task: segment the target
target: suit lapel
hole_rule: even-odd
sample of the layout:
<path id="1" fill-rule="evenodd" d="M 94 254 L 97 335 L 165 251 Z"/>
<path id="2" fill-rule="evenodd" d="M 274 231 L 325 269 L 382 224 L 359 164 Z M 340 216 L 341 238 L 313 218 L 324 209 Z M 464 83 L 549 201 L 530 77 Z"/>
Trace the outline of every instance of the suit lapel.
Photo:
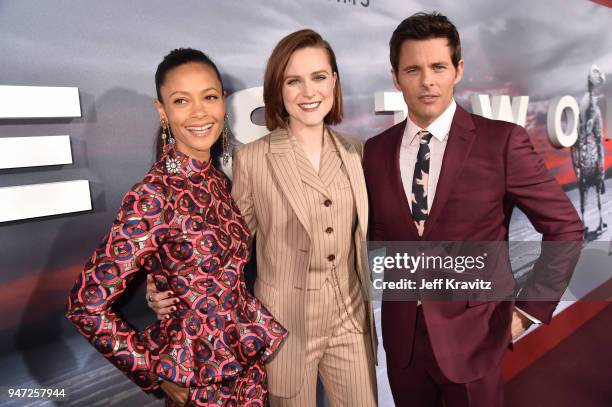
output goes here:
<path id="1" fill-rule="evenodd" d="M 435 195 L 430 214 L 426 222 L 423 239 L 427 239 L 435 227 L 435 223 L 449 197 L 456 179 L 460 173 L 465 163 L 470 151 L 476 135 L 474 124 L 470 114 L 458 105 L 451 127 L 443 159 L 441 171 Z"/>
<path id="2" fill-rule="evenodd" d="M 302 181 L 309 185 L 326 197 L 329 198 L 329 193 L 326 187 L 323 183 L 320 176 L 315 171 L 307 156 L 295 138 L 290 137 L 290 143 L 294 152 L 298 171 L 301 177 Z M 321 160 L 321 165 L 323 165 L 323 156 Z"/>
<path id="3" fill-rule="evenodd" d="M 319 172 L 319 176 L 326 188 L 330 188 L 334 183 L 341 172 L 342 162 L 335 143 L 330 132 L 330 136 L 326 138 L 321 159 L 321 166 Z"/>
<path id="4" fill-rule="evenodd" d="M 346 168 L 349 180 L 352 190 L 357 212 L 359 225 L 362 235 L 364 241 L 367 234 L 368 216 L 368 200 L 364 174 L 360 156 L 353 145 L 339 136 L 329 129 L 328 129 L 333 140 L 338 150 L 342 162 Z"/>
<path id="5" fill-rule="evenodd" d="M 310 222 L 308 209 L 305 192 L 302 186 L 302 181 L 294 153 L 290 143 L 286 129 L 277 129 L 272 132 L 270 136 L 270 153 L 267 154 L 267 158 L 278 185 L 289 203 L 298 219 L 306 231 L 309 237 L 312 237 L 310 229 Z"/>

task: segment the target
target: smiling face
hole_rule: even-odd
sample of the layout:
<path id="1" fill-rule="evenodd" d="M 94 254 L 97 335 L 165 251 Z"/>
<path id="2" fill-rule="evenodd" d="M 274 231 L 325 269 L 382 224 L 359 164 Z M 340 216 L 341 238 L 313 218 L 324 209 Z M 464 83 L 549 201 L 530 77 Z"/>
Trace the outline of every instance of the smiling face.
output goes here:
<path id="1" fill-rule="evenodd" d="M 463 60 L 459 61 L 456 69 L 453 64 L 451 58 L 451 51 L 446 38 L 434 38 L 425 40 L 407 40 L 402 43 L 400 50 L 398 68 L 396 72 L 392 72 L 394 83 L 397 89 L 401 91 L 408 108 L 410 119 L 421 128 L 425 128 L 444 112 L 452 101 L 454 85 L 461 80 L 463 72 Z"/>
<path id="2" fill-rule="evenodd" d="M 327 53 L 323 48 L 315 47 L 306 47 L 295 51 L 290 58 L 284 73 L 282 92 L 283 102 L 290 119 L 290 125 L 294 131 L 306 127 L 313 127 L 322 126 L 325 117 L 331 111 L 334 101 L 334 88 L 336 81 L 336 75 L 332 70 Z"/>
<path id="3" fill-rule="evenodd" d="M 212 68 L 204 63 L 195 62 L 181 65 L 169 70 L 161 86 L 161 94 L 162 100 L 155 102 L 162 122 L 169 124 L 172 134 L 176 141 L 176 149 L 180 152 L 204 162 L 210 158 L 210 150 L 221 134 L 223 128 L 225 111 L 224 98 L 221 82 Z"/>

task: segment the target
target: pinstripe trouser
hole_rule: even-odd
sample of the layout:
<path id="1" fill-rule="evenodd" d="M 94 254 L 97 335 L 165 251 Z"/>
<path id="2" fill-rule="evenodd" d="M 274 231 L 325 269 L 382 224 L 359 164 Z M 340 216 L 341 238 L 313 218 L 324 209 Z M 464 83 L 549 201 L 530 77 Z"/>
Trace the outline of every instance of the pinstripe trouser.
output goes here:
<path id="1" fill-rule="evenodd" d="M 306 364 L 303 387 L 295 397 L 283 398 L 270 394 L 270 406 L 275 407 L 314 407 L 316 403 L 316 393 L 317 375 L 321 378 L 327 396 L 333 407 L 345 406 L 350 407 L 377 406 L 377 393 L 375 364 L 367 334 L 356 332 L 342 303 L 338 287 L 330 277 L 319 289 L 307 289 L 306 325 L 307 323 Z"/>

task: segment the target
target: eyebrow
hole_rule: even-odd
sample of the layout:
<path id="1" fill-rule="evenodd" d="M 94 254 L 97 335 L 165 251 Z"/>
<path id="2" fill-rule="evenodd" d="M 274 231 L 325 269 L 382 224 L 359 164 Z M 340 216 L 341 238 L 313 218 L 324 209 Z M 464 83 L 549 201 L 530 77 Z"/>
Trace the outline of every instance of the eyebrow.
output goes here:
<path id="1" fill-rule="evenodd" d="M 314 75 L 322 73 L 328 73 L 330 72 L 325 69 L 321 70 L 320 70 L 312 72 L 309 74 L 307 75 Z M 292 78 L 296 78 L 302 76 L 300 75 L 287 75 L 289 76 L 285 76 L 284 79 Z"/>
<path id="2" fill-rule="evenodd" d="M 440 66 L 440 65 L 444 66 L 448 66 L 449 65 L 448 62 L 444 61 L 436 61 L 438 62 L 433 62 L 428 65 L 429 66 Z M 404 71 L 410 70 L 411 69 L 419 69 L 420 67 L 420 65 L 415 65 L 417 64 L 413 65 L 410 65 L 403 68 L 401 69 Z"/>
<path id="3" fill-rule="evenodd" d="M 186 94 L 190 93 L 185 91 L 179 90 L 173 92 L 168 96 L 171 97 L 176 94 Z M 212 90 L 219 92 L 220 91 L 216 88 L 214 87 L 210 87 L 201 91 L 200 93 L 205 93 Z"/>

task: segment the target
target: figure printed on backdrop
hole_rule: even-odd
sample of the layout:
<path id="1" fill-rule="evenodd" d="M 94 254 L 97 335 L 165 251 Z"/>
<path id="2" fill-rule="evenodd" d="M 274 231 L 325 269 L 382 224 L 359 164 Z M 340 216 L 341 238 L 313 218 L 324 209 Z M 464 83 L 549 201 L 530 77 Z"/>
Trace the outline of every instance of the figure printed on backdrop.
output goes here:
<path id="1" fill-rule="evenodd" d="M 389 40 L 393 83 L 402 93 L 408 108 L 407 119 L 367 141 L 364 148 L 364 168 L 370 203 L 370 241 L 409 242 L 479 241 L 484 242 L 507 241 L 509 221 L 514 207 L 520 208 L 527 216 L 544 241 L 567 242 L 574 249 L 561 259 L 540 256 L 535 267 L 560 277 L 571 275 L 578 258 L 583 232 L 583 226 L 574 207 L 535 151 L 527 133 L 522 127 L 506 122 L 491 120 L 469 113 L 456 104 L 453 98 L 454 86 L 461 80 L 464 68 L 459 35 L 455 26 L 443 15 L 436 13 L 417 13 L 401 22 Z M 539 287 L 538 282 L 529 280 L 517 301 L 383 301 L 381 313 L 383 342 L 387 360 L 387 373 L 396 406 L 471 406 L 503 406 L 503 390 L 500 365 L 502 357 L 512 339 L 519 337 L 532 322 L 549 322 L 558 300 L 540 301 L 531 299 Z"/>
<path id="2" fill-rule="evenodd" d="M 268 396 L 265 363 L 275 356 L 288 332 L 246 288 L 243 271 L 249 256 L 249 228 L 232 198 L 227 177 L 213 165 L 211 153 L 227 140 L 227 118 L 225 114 L 225 94 L 220 74 L 215 65 L 204 53 L 193 49 L 176 49 L 169 53 L 158 66 L 155 78 L 157 94 L 156 106 L 161 121 L 158 160 L 141 181 L 134 185 L 124 197 L 110 231 L 86 264 L 68 298 L 66 315 L 82 335 L 108 359 L 145 391 L 163 390 L 167 406 L 215 405 L 220 406 L 266 406 Z M 159 291 L 172 290 L 175 294 L 170 312 L 167 317 L 138 332 L 113 310 L 113 305 L 138 273 L 145 273 Z"/>
<path id="3" fill-rule="evenodd" d="M 254 142 L 238 147 L 233 158 L 233 196 L 252 236 L 256 237 L 257 271 L 255 294 L 290 334 L 276 356 L 266 365 L 271 406 L 315 406 L 317 377 L 321 380 L 332 406 L 376 406 L 377 398 L 375 366 L 375 333 L 371 303 L 367 293 L 370 280 L 364 244 L 368 222 L 368 201 L 364 176 L 361 164 L 362 152 L 361 144 L 350 140 L 328 127 L 341 122 L 343 111 L 340 77 L 333 49 L 318 33 L 307 29 L 289 34 L 276 45 L 267 63 L 264 80 L 266 124 L 271 133 Z M 154 300 L 151 306 L 160 318 L 164 317 L 171 300 L 168 292 L 160 292 L 148 283 L 148 292 Z"/>
<path id="4" fill-rule="evenodd" d="M 594 64 L 590 70 L 587 78 L 588 88 L 580 103 L 580 109 L 577 141 L 572 148 L 572 161 L 577 180 L 580 197 L 580 205 L 582 220 L 586 225 L 585 212 L 588 191 L 592 187 L 595 191 L 599 216 L 597 228 L 591 233 L 585 227 L 585 239 L 594 240 L 607 230 L 607 224 L 603 221 L 602 210 L 602 197 L 605 193 L 605 156 L 602 114 L 597 102 L 596 90 L 605 83 L 605 74 Z"/>

